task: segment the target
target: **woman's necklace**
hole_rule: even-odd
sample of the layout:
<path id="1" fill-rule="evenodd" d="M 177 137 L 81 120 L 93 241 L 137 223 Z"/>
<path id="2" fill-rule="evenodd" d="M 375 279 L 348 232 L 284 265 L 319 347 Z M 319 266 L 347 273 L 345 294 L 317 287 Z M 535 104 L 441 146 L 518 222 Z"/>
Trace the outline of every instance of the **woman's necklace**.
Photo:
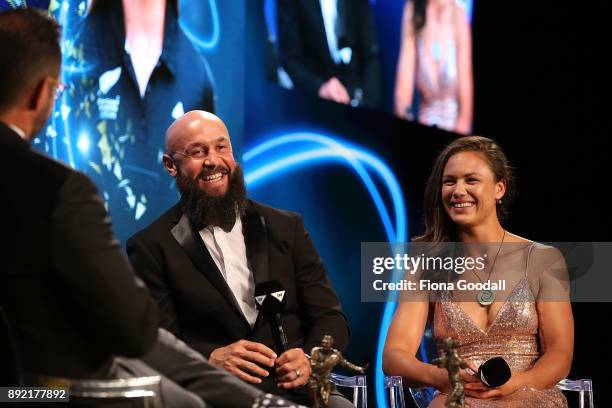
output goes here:
<path id="1" fill-rule="evenodd" d="M 477 301 L 482 307 L 486 307 L 492 304 L 495 300 L 495 294 L 492 290 L 488 289 L 481 289 L 477 294 Z M 487 281 L 490 282 L 490 278 L 493 272 L 493 271 L 497 257 L 499 254 L 505 239 L 506 231 L 504 230 L 501 242 L 488 273 Z M 474 270 L 474 274 L 483 285 L 484 283 L 478 274 Z"/>

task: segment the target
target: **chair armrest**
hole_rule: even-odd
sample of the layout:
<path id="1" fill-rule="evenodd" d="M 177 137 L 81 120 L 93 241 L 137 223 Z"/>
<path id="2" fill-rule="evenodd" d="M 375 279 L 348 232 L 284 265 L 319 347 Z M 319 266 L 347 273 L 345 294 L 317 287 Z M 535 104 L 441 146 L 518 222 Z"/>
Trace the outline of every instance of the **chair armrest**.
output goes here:
<path id="1" fill-rule="evenodd" d="M 350 376 L 346 376 L 334 373 L 331 373 L 331 382 L 337 386 L 348 387 L 364 387 L 367 385 L 366 376 L 364 375 Z"/>
<path id="2" fill-rule="evenodd" d="M 556 387 L 564 391 L 587 391 L 592 392 L 593 388 L 592 387 L 592 379 L 581 379 L 577 380 L 563 379 L 557 383 Z"/>

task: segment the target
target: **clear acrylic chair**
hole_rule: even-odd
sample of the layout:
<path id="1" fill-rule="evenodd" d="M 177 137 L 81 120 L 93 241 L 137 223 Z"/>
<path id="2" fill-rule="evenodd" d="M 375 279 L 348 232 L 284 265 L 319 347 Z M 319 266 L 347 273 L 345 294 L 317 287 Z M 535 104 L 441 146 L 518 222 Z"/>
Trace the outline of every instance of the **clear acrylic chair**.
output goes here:
<path id="1" fill-rule="evenodd" d="M 403 391 L 402 376 L 384 376 L 384 387 L 388 395 L 389 408 L 405 408 L 404 389 Z"/>
<path id="2" fill-rule="evenodd" d="M 578 392 L 579 408 L 594 408 L 593 392 L 592 381 L 591 379 L 584 379 L 574 380 L 564 379 L 559 382 L 556 386 L 560 389 L 564 391 L 571 391 Z"/>
<path id="3" fill-rule="evenodd" d="M 353 396 L 352 401 L 356 408 L 367 408 L 367 381 L 365 375 L 349 376 L 345 376 L 335 373 L 331 373 L 331 382 L 338 387 L 352 388 Z"/>

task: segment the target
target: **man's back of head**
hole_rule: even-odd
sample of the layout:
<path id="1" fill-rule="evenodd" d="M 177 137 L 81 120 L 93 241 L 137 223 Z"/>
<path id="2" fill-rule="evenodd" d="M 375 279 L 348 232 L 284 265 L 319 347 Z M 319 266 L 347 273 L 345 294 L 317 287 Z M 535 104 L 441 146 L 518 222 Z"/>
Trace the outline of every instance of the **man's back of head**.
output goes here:
<path id="1" fill-rule="evenodd" d="M 58 79 L 61 63 L 61 52 L 59 42 L 59 27 L 53 19 L 39 11 L 32 9 L 17 9 L 0 13 L 0 120 L 17 126 L 25 130 L 28 138 L 44 124 L 50 113 L 53 101 L 52 97 L 54 89 L 50 89 L 49 85 L 57 87 L 59 83 Z"/>
<path id="2" fill-rule="evenodd" d="M 58 25 L 50 18 L 34 10 L 22 9 L 0 13 L 0 134 L 0 211 L 8 220 L 9 246 L 0 245 L 3 260 L 0 276 L 0 302 L 12 327 L 16 345 L 22 371 L 32 377 L 27 382 L 37 383 L 36 376 L 46 375 L 70 378 L 109 378 L 114 375 L 113 356 L 139 357 L 149 350 L 157 338 L 157 308 L 140 282 L 135 281 L 130 267 L 122 255 L 111 229 L 110 221 L 94 183 L 84 175 L 31 150 L 23 139 L 28 140 L 46 123 L 52 108 L 61 65 Z"/>

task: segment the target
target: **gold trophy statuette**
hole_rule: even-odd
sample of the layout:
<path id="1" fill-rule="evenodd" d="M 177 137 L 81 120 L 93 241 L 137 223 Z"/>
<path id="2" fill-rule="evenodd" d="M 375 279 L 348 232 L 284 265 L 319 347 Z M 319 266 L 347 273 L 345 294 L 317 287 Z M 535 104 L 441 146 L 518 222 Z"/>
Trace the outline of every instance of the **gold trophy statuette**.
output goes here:
<path id="1" fill-rule="evenodd" d="M 462 360 L 457 351 L 458 345 L 458 341 L 451 338 L 446 338 L 443 342 L 441 353 L 441 357 L 432 361 L 440 368 L 445 368 L 448 372 L 449 381 L 451 388 L 445 404 L 445 408 L 464 408 L 465 400 L 464 386 L 460 374 L 460 370 L 468 367 L 466 362 Z"/>
<path id="2" fill-rule="evenodd" d="M 311 364 L 312 372 L 308 384 L 313 402 L 313 408 L 327 407 L 329 402 L 329 397 L 332 390 L 331 376 L 331 372 L 334 367 L 339 364 L 343 367 L 364 374 L 368 366 L 360 367 L 349 362 L 343 357 L 341 352 L 333 347 L 333 338 L 326 334 L 321 341 L 321 346 L 315 347 L 311 350 Z"/>

